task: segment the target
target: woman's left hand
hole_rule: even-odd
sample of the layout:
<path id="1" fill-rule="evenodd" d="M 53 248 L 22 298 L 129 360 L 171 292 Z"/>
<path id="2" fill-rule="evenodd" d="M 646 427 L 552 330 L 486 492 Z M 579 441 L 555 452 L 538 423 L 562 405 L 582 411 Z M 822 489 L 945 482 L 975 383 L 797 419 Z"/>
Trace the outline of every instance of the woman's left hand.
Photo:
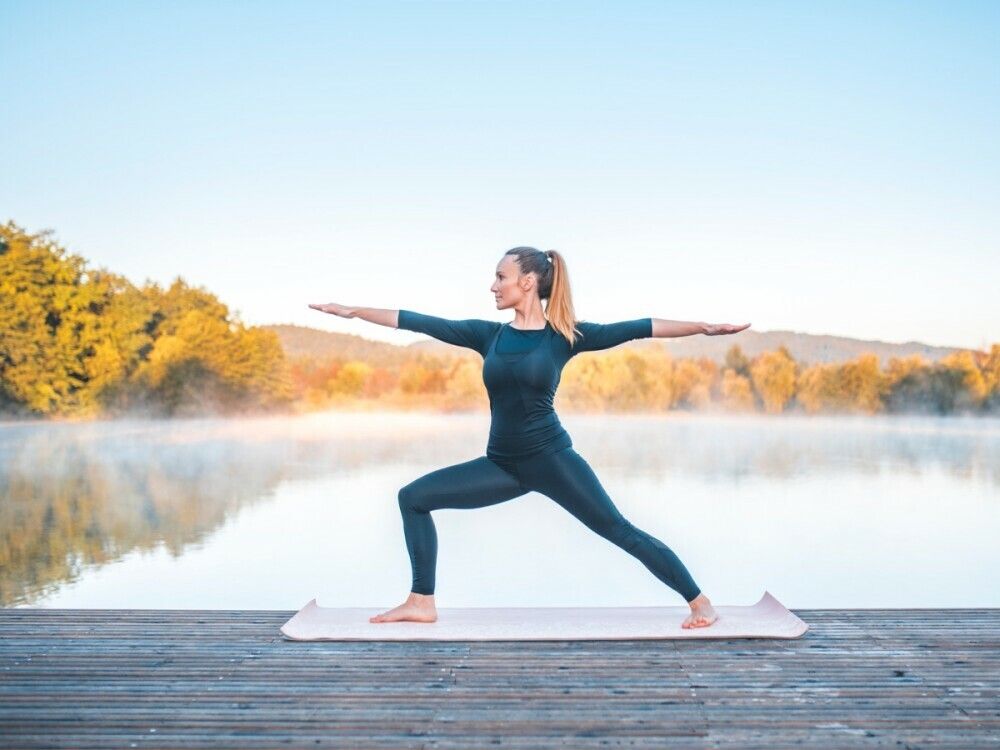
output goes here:
<path id="1" fill-rule="evenodd" d="M 749 327 L 751 324 L 749 323 L 739 326 L 738 325 L 722 323 L 723 324 L 710 324 L 706 323 L 704 328 L 703 333 L 710 336 L 715 335 L 723 335 L 736 333 Z"/>

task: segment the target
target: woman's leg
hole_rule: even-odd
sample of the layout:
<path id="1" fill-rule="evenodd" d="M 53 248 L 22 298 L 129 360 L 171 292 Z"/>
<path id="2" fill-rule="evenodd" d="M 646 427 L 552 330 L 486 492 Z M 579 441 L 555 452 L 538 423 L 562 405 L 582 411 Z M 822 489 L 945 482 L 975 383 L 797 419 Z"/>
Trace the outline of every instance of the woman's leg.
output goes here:
<path id="1" fill-rule="evenodd" d="M 400 489 L 398 499 L 403 521 L 405 541 L 411 562 L 412 581 L 411 592 L 426 595 L 434 594 L 437 551 L 437 534 L 430 512 L 439 509 L 471 509 L 492 505 L 523 495 L 528 491 L 517 478 L 486 457 L 482 456 L 472 460 L 435 470 L 422 476 Z"/>
<path id="2" fill-rule="evenodd" d="M 617 509 L 590 466 L 571 446 L 552 454 L 530 458 L 518 464 L 518 471 L 524 486 L 550 497 L 591 529 L 637 558 L 660 580 L 683 596 L 689 604 L 702 593 L 687 569 L 675 553 L 661 541 L 630 523 Z"/>

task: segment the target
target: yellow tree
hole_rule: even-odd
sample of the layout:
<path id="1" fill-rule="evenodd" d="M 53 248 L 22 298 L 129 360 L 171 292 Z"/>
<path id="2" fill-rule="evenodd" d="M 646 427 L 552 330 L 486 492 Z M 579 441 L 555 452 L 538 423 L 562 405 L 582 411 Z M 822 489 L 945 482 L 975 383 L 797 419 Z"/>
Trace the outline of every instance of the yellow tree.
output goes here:
<path id="1" fill-rule="evenodd" d="M 821 411 L 835 399 L 834 382 L 832 375 L 832 367 L 828 365 L 817 364 L 805 368 L 800 373 L 797 379 L 796 390 L 796 398 L 807 413 L 813 414 Z"/>
<path id="2" fill-rule="evenodd" d="M 695 362 L 690 359 L 682 359 L 675 362 L 673 377 L 674 406 L 694 406 L 701 405 L 704 391 L 702 379 L 702 371 Z"/>
<path id="3" fill-rule="evenodd" d="M 837 367 L 837 376 L 840 391 L 843 395 L 846 408 L 851 411 L 856 410 L 871 414 L 881 411 L 883 407 L 882 397 L 888 391 L 888 384 L 880 371 L 878 357 L 873 353 L 866 353 Z"/>
<path id="4" fill-rule="evenodd" d="M 877 356 L 868 352 L 854 360 L 839 364 L 817 365 L 805 369 L 798 377 L 796 398 L 808 413 L 823 411 L 875 413 L 883 409 L 882 397 L 888 388 L 887 380 L 880 371 Z"/>
<path id="5" fill-rule="evenodd" d="M 995 343 L 991 347 L 990 351 L 982 365 L 982 370 L 987 392 L 987 405 L 992 408 L 996 408 L 1000 407 L 1000 344 Z"/>
<path id="6" fill-rule="evenodd" d="M 367 380 L 371 373 L 373 368 L 365 362 L 352 360 L 345 363 L 327 383 L 327 390 L 331 395 L 359 397 L 363 394 Z"/>
<path id="7" fill-rule="evenodd" d="M 153 312 L 148 326 L 155 338 L 148 356 L 140 363 L 132 377 L 138 401 L 171 414 L 267 409 L 287 406 L 291 401 L 292 387 L 290 371 L 277 335 L 264 329 L 246 327 L 211 293 L 199 287 L 191 287 L 178 277 L 166 291 L 153 284 L 147 285 L 143 291 Z"/>
<path id="8" fill-rule="evenodd" d="M 675 401 L 676 394 L 674 388 L 675 361 L 663 347 L 649 347 L 636 350 L 635 354 L 643 358 L 647 365 L 644 374 L 646 379 L 643 385 L 646 406 L 652 411 L 663 412 L 671 409 Z"/>
<path id="9" fill-rule="evenodd" d="M 958 409 L 975 409 L 981 406 L 989 391 L 987 382 L 977 364 L 971 351 L 967 350 L 962 350 L 947 355 L 940 360 L 940 365 L 955 374 L 957 383 L 957 391 L 954 406 Z"/>
<path id="10" fill-rule="evenodd" d="M 901 381 L 915 372 L 928 367 L 926 360 L 920 354 L 914 354 L 906 357 L 891 357 L 885 374 L 887 384 L 890 388 L 895 386 Z"/>
<path id="11" fill-rule="evenodd" d="M 563 370 L 558 398 L 573 408 L 604 410 L 633 410 L 645 408 L 651 383 L 654 378 L 654 363 L 639 353 L 628 350 L 612 350 L 605 353 L 590 353 L 576 357 Z"/>
<path id="12" fill-rule="evenodd" d="M 750 373 L 750 361 L 744 354 L 741 348 L 738 344 L 733 344 L 727 351 L 725 358 L 725 367 L 733 371 L 737 375 L 749 377 Z"/>
<path id="13" fill-rule="evenodd" d="M 415 359 L 404 362 L 400 370 L 399 383 L 400 390 L 404 393 L 416 395 L 436 393 L 444 393 L 446 385 L 446 375 L 441 362 L 437 357 L 420 354 Z"/>
<path id="14" fill-rule="evenodd" d="M 451 403 L 458 408 L 468 408 L 487 403 L 487 395 L 482 377 L 482 365 L 480 360 L 466 357 L 459 357 L 453 364 L 448 374 L 446 389 Z"/>
<path id="15" fill-rule="evenodd" d="M 170 414 L 183 403 L 198 408 L 279 406 L 288 404 L 292 386 L 280 342 L 274 332 L 243 326 L 216 297 L 203 289 L 190 287 L 179 278 L 166 291 L 151 283 L 140 291 L 123 277 L 102 269 L 88 269 L 83 258 L 69 253 L 52 240 L 49 230 L 31 235 L 11 222 L 0 227 L 0 408 L 44 415 L 90 415 L 142 406 L 165 407 Z"/>
<path id="16" fill-rule="evenodd" d="M 788 402 L 795 394 L 797 364 L 783 345 L 777 351 L 764 353 L 755 358 L 750 367 L 752 382 L 768 413 L 781 413 Z"/>
<path id="17" fill-rule="evenodd" d="M 723 373 L 721 388 L 724 406 L 729 410 L 747 412 L 753 411 L 755 406 L 751 382 L 749 378 L 739 374 L 734 369 L 726 368 Z"/>
<path id="18" fill-rule="evenodd" d="M 69 253 L 52 239 L 51 230 L 30 234 L 12 222 L 0 226 L 0 402 L 13 410 L 44 415 L 91 414 L 97 410 L 102 393 L 133 363 L 149 340 L 143 309 L 128 307 L 136 300 L 135 289 L 124 279 L 101 269 L 88 271 L 83 257 Z"/>
<path id="19" fill-rule="evenodd" d="M 681 360 L 675 364 L 673 376 L 673 387 L 675 399 L 675 404 L 697 408 L 707 407 L 711 401 L 711 390 L 717 374 L 717 365 L 706 357 L 695 360 L 687 359 Z"/>
<path id="20" fill-rule="evenodd" d="M 294 392 L 289 365 L 279 338 L 274 331 L 258 327 L 246 327 L 239 323 L 229 341 L 230 363 L 227 369 L 236 386 L 246 393 L 250 406 L 266 409 L 278 409 L 287 407 L 293 400 Z M 362 380 L 367 382 L 372 367 L 364 364 L 366 373 Z"/>

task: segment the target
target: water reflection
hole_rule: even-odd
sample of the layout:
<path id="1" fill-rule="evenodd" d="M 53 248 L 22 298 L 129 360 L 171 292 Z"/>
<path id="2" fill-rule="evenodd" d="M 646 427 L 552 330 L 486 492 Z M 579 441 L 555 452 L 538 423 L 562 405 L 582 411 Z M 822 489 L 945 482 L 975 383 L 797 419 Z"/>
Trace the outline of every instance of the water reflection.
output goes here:
<path id="1" fill-rule="evenodd" d="M 0 605 L 296 608 L 319 592 L 322 605 L 392 605 L 406 593 L 409 572 L 395 498 L 397 488 L 424 472 L 483 454 L 488 423 L 486 414 L 325 413 L 286 418 L 0 425 Z M 868 418 L 671 415 L 660 416 L 563 415 L 563 422 L 624 513 L 682 553 L 704 588 L 752 602 L 765 584 L 795 606 L 998 606 L 1000 597 L 989 573 L 999 561 L 990 539 L 997 529 L 1000 468 L 1000 420 L 945 418 Z M 438 579 L 451 587 L 441 606 L 679 603 L 635 561 L 568 519 L 554 503 L 534 494 L 475 512 L 435 512 L 441 542 Z M 916 586 L 913 573 L 923 565 L 929 571 Z"/>

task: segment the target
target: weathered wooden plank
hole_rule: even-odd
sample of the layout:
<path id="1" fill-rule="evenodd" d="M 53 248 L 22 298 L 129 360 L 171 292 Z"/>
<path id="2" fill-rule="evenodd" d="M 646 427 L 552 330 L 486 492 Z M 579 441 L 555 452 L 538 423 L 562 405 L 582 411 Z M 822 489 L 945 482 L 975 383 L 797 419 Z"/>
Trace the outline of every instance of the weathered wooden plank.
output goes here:
<path id="1" fill-rule="evenodd" d="M 439 642 L 287 642 L 276 631 L 292 612 L 165 610 L 54 610 L 21 608 L 0 611 L 0 747 L 271 747 L 278 745 L 320 747 L 552 747 L 782 747 L 1000 747 L 1000 610 L 797 610 L 812 625 L 809 634 L 799 640 Z"/>

